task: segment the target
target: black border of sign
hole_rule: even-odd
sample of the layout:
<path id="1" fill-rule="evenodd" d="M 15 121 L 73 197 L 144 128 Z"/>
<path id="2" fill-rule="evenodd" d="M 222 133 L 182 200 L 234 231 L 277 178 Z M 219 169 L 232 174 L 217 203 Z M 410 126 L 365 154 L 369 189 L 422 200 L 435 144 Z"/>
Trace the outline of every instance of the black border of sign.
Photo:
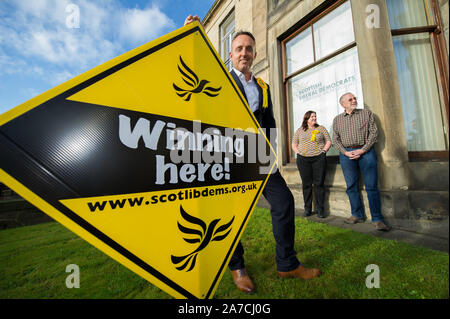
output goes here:
<path id="1" fill-rule="evenodd" d="M 199 299 L 198 298 L 180 286 L 119 244 L 71 210 L 60 203 L 58 198 L 53 198 L 53 200 L 44 200 L 58 211 L 89 233 L 127 259 L 151 275 L 176 291 L 187 298 Z M 224 67 L 199 26 L 197 26 L 180 34 L 134 56 L 114 66 L 55 96 L 48 100 L 57 99 L 65 99 L 95 83 L 157 51 L 195 32 L 199 32 L 224 73 L 232 85 L 236 93 L 244 106 L 246 104 L 228 70 Z M 206 300 L 210 297 L 228 258 L 239 237 L 243 230 L 243 228 L 249 217 L 256 200 L 260 195 L 263 189 L 265 183 L 264 179 L 254 198 L 236 235 L 231 246 L 226 255 L 224 260 L 205 297 Z M 9 144 L 9 150 L 14 149 L 13 153 L 19 153 L 29 161 L 35 165 L 39 166 L 42 171 L 46 169 L 32 158 L 34 157 L 20 147 L 12 140 L 0 132 L 0 139 Z M 259 126 L 252 114 L 247 107 L 246 109 L 256 126 Z M 54 176 L 51 177 L 59 183 L 63 182 Z M 24 185 L 25 188 L 32 189 Z M 67 188 L 67 185 L 62 186 Z"/>

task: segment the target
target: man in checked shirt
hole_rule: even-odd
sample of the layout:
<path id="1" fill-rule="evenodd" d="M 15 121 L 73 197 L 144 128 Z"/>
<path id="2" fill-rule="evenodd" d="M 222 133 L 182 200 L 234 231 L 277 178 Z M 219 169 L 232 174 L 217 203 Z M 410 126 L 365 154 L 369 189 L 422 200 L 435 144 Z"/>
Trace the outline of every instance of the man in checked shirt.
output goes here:
<path id="1" fill-rule="evenodd" d="M 353 224 L 360 222 L 364 222 L 365 218 L 362 201 L 360 197 L 359 182 L 359 169 L 361 170 L 369 202 L 370 211 L 372 220 L 377 230 L 382 231 L 389 231 L 390 227 L 385 224 L 383 216 L 381 212 L 381 204 L 378 186 L 378 175 L 376 154 L 373 145 L 377 140 L 378 132 L 373 113 L 366 109 L 357 109 L 357 100 L 353 93 L 346 93 L 341 96 L 339 102 L 346 111 L 334 117 L 333 126 L 333 143 L 340 153 L 340 161 L 347 187 L 346 192 L 350 200 L 352 216 L 345 221 L 346 223 Z"/>

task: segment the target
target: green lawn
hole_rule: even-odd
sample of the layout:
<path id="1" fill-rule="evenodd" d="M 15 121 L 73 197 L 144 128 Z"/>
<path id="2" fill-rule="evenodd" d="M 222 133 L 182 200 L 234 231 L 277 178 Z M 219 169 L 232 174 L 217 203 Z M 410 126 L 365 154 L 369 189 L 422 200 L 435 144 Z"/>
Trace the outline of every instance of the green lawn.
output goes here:
<path id="1" fill-rule="evenodd" d="M 278 279 L 276 274 L 274 241 L 269 210 L 256 208 L 242 238 L 246 252 L 245 256 L 247 268 L 257 288 L 257 294 L 245 295 L 235 289 L 230 272 L 226 272 L 215 294 L 215 298 L 371 298 L 449 298 L 449 255 L 445 253 L 334 227 L 300 218 L 296 218 L 296 250 L 302 263 L 308 266 L 320 267 L 324 273 L 321 277 L 308 281 L 296 279 Z M 56 222 L 0 231 L 0 298 L 173 298 L 116 262 Z M 65 283 L 68 274 L 65 270 L 68 264 L 76 264 L 80 267 L 81 287 L 77 289 L 67 289 Z M 364 270 L 368 264 L 377 264 L 380 270 L 380 288 L 367 289 L 365 282 L 368 275 Z"/>

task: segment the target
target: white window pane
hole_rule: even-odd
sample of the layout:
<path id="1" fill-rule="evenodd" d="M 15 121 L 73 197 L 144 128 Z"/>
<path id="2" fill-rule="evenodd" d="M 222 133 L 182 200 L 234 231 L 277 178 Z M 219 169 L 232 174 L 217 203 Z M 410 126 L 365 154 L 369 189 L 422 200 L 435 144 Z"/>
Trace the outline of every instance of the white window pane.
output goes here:
<path id="1" fill-rule="evenodd" d="M 286 43 L 286 49 L 287 71 L 288 75 L 314 62 L 313 46 L 312 41 L 312 32 L 310 27 L 299 34 L 293 39 Z"/>
<path id="2" fill-rule="evenodd" d="M 221 42 L 220 45 L 220 55 L 226 66 L 230 71 L 232 66 L 230 59 L 229 58 L 229 53 L 231 50 L 231 46 L 232 38 L 234 34 L 235 25 L 234 20 L 234 14 L 232 14 L 221 24 L 220 29 Z"/>
<path id="3" fill-rule="evenodd" d="M 430 39 L 428 33 L 421 33 L 419 34 L 405 35 L 393 37 L 393 41 L 402 105 L 408 150 L 411 151 L 439 151 L 446 150 L 446 144 L 444 132 L 443 116 L 441 107 Z"/>
<path id="4" fill-rule="evenodd" d="M 328 14 L 313 25 L 314 31 L 314 41 L 316 53 L 316 60 L 320 59 L 354 41 L 354 34 L 352 16 L 350 2 L 348 1 Z"/>
<path id="5" fill-rule="evenodd" d="M 391 29 L 395 29 L 411 27 L 424 26 L 429 24 L 427 17 L 427 10 L 425 0 L 386 0 L 387 5 Z"/>
<path id="6" fill-rule="evenodd" d="M 230 24 L 226 26 L 225 30 L 225 34 L 226 32 L 227 34 L 233 32 L 234 30 L 234 19 Z"/>
<path id="7" fill-rule="evenodd" d="M 318 65 L 311 69 L 301 73 L 289 80 L 289 95 L 290 107 L 291 137 L 301 125 L 305 113 L 310 110 L 315 111 L 317 115 L 317 120 L 319 124 L 324 126 L 332 136 L 332 125 L 334 117 L 345 110 L 339 104 L 339 99 L 342 94 L 349 92 L 353 92 L 358 99 L 358 108 L 363 108 L 364 106 L 357 48 L 355 47 L 337 56 Z M 333 147 L 327 155 L 338 155 L 338 151 Z"/>

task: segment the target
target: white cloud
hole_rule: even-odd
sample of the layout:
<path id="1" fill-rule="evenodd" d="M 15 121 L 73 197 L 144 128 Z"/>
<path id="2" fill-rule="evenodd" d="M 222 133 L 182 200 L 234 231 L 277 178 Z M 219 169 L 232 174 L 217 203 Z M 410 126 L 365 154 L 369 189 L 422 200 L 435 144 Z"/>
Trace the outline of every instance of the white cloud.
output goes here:
<path id="1" fill-rule="evenodd" d="M 2 50 L 0 54 L 0 73 L 22 73 L 26 68 L 28 72 L 38 72 L 47 66 L 55 74 L 47 74 L 47 79 L 51 82 L 58 80 L 67 80 L 68 76 L 76 75 L 112 58 L 127 50 L 151 40 L 164 33 L 173 29 L 175 24 L 157 7 L 153 5 L 143 9 L 136 8 L 132 9 L 124 8 L 118 0 L 98 0 L 94 2 L 87 0 L 0 0 L 0 43 Z M 69 3 L 74 3 L 79 7 L 80 17 L 80 28 L 69 28 L 65 25 L 68 14 L 66 8 Z"/>
<path id="2" fill-rule="evenodd" d="M 40 18 L 46 18 L 50 14 L 58 10 L 49 10 L 49 8 L 55 8 L 55 6 L 66 5 L 68 1 L 62 0 L 61 1 L 35 0 L 31 1 L 27 0 L 17 0 L 13 3 L 15 3 L 17 8 L 19 12 L 25 15 L 29 15 L 34 16 Z"/>
<path id="3" fill-rule="evenodd" d="M 87 64 L 100 62 L 101 57 L 110 58 L 121 48 L 120 44 L 112 47 L 110 39 L 113 32 L 108 31 L 106 22 L 108 15 L 114 15 L 114 10 L 106 11 L 101 1 L 94 4 L 84 0 L 78 2 L 81 23 L 79 29 L 71 29 L 66 26 L 66 19 L 68 14 L 65 9 L 70 2 L 66 0 L 41 0 L 23 1 L 14 2 L 17 6 L 8 24 L 0 23 L 0 38 L 4 37 L 7 46 L 16 50 L 18 54 L 30 58 L 38 58 L 44 61 L 61 64 L 71 67 L 79 66 L 83 67 Z"/>
<path id="4" fill-rule="evenodd" d="M 74 77 L 75 76 L 71 73 L 67 71 L 63 71 L 61 72 L 56 72 L 52 78 L 50 80 L 53 85 L 56 85 L 64 82 Z"/>
<path id="5" fill-rule="evenodd" d="M 174 22 L 168 18 L 165 14 L 160 11 L 159 8 L 153 5 L 152 7 L 143 10 L 137 9 L 129 9 L 123 13 L 120 19 L 120 25 L 119 34 L 122 39 L 126 41 L 142 44 L 153 39 L 165 29 L 174 27 Z"/>
<path id="6" fill-rule="evenodd" d="M 14 58 L 7 55 L 0 49 L 0 75 L 5 74 L 9 75 L 18 74 L 29 76 L 30 75 L 35 75 L 42 76 L 44 73 L 43 69 L 39 66 L 35 65 L 34 66 L 30 66 L 25 59 L 19 58 Z"/>

